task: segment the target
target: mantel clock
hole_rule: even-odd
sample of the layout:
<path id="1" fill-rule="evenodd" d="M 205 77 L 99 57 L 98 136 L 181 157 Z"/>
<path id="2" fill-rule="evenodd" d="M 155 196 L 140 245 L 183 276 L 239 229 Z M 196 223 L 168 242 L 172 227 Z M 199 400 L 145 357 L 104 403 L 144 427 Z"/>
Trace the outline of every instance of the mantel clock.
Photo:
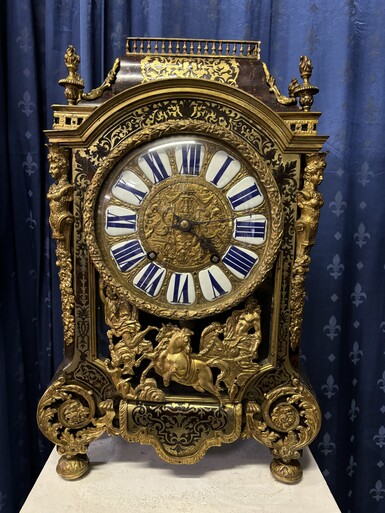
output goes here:
<path id="1" fill-rule="evenodd" d="M 319 152 L 326 138 L 316 134 L 319 113 L 310 111 L 317 88 L 309 82 L 313 66 L 306 56 L 301 57 L 299 67 L 302 83 L 293 78 L 287 97 L 281 93 L 267 67 L 259 58 L 259 42 L 127 38 L 126 55 L 116 60 L 103 85 L 87 93 L 77 69 L 80 59 L 71 45 L 64 56 L 69 75 L 61 81 L 68 105 L 54 105 L 54 124 L 48 135 L 50 172 L 55 181 L 48 191 L 52 236 L 56 241 L 64 326 L 64 361 L 38 405 L 38 423 L 43 433 L 58 446 L 61 457 L 56 471 L 65 479 L 76 479 L 88 470 L 87 445 L 104 433 L 121 436 L 128 441 L 151 444 L 161 458 L 170 463 L 189 464 L 199 461 L 210 447 L 250 437 L 270 447 L 273 457 L 270 470 L 279 481 L 297 482 L 303 474 L 299 462 L 301 451 L 319 432 L 321 417 L 317 402 L 298 365 L 299 345 L 305 294 L 304 281 L 310 262 L 309 254 L 315 238 L 322 198 L 317 190 L 325 165 L 325 153 Z"/>

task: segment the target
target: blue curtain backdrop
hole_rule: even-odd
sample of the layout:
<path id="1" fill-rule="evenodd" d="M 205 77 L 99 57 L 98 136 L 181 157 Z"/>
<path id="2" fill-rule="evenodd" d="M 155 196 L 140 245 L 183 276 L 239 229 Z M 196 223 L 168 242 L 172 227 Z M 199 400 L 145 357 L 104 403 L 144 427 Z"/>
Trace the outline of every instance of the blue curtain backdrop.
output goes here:
<path id="1" fill-rule="evenodd" d="M 322 190 L 325 200 L 311 271 L 307 283 L 308 297 L 302 347 L 304 360 L 323 411 L 323 429 L 311 449 L 343 513 L 377 513 L 385 511 L 385 312 L 384 305 L 385 259 L 384 248 L 385 132 L 385 3 L 381 0 L 23 0 L 3 0 L 0 9 L 0 172 L 0 241 L 0 317 L 0 512 L 17 512 L 51 449 L 38 434 L 35 421 L 36 403 L 61 360 L 62 349 L 57 270 L 49 234 L 46 194 L 49 184 L 42 130 L 52 125 L 51 103 L 64 103 L 64 96 L 56 81 L 66 75 L 63 58 L 67 45 L 72 42 L 82 57 L 81 70 L 88 90 L 100 84 L 116 56 L 124 54 L 125 36 L 151 36 L 262 40 L 262 55 L 283 91 L 296 74 L 299 55 L 308 55 L 314 63 L 312 82 L 321 88 L 313 109 L 323 111 L 318 133 L 330 135 L 325 148 L 330 151 Z"/>

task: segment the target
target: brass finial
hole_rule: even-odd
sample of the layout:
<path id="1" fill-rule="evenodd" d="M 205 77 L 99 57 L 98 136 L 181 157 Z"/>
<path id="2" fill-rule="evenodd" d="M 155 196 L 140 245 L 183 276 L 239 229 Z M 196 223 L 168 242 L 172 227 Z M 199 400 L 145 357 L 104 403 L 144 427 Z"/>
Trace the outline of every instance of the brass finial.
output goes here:
<path id="1" fill-rule="evenodd" d="M 80 61 L 80 56 L 76 53 L 76 49 L 71 45 L 69 45 L 66 52 L 64 56 L 64 61 L 66 66 L 68 70 L 68 76 L 64 79 L 59 80 L 59 84 L 65 87 L 64 94 L 67 99 L 69 105 L 74 105 L 78 103 L 81 99 L 82 91 L 84 88 L 84 82 L 81 76 L 77 71 Z"/>
<path id="2" fill-rule="evenodd" d="M 302 111 L 309 112 L 314 100 L 313 96 L 319 92 L 319 88 L 310 84 L 309 79 L 311 77 L 313 66 L 310 60 L 307 56 L 301 56 L 300 58 L 299 69 L 303 84 L 299 84 L 298 80 L 295 78 L 293 78 L 288 88 L 290 97 L 299 97 L 299 101 Z"/>

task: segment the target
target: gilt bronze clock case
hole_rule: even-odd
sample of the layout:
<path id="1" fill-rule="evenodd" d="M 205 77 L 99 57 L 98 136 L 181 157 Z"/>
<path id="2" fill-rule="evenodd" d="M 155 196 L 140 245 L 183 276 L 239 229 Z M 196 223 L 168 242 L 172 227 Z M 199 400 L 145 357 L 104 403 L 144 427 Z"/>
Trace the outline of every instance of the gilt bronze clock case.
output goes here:
<path id="1" fill-rule="evenodd" d="M 309 112 L 318 89 L 309 82 L 313 66 L 307 57 L 300 57 L 301 84 L 295 79 L 290 83 L 288 97 L 281 94 L 265 63 L 259 59 L 259 42 L 137 39 L 129 38 L 125 55 L 116 61 L 101 87 L 86 93 L 78 68 L 80 59 L 71 45 L 64 56 L 69 75 L 59 82 L 65 89 L 68 105 L 54 105 L 54 128 L 48 132 L 50 172 L 55 181 L 49 190 L 51 234 L 56 241 L 64 326 L 64 361 L 38 405 L 38 423 L 43 433 L 58 446 L 61 457 L 56 471 L 66 479 L 76 479 L 88 470 L 87 446 L 104 433 L 123 437 L 127 441 L 151 444 L 161 458 L 170 463 L 191 464 L 201 459 L 209 448 L 250 436 L 272 449 L 271 469 L 277 480 L 296 483 L 302 475 L 299 459 L 302 450 L 319 432 L 321 417 L 316 400 L 298 365 L 299 345 L 305 295 L 304 280 L 310 264 L 309 252 L 315 240 L 322 197 L 317 190 L 325 165 L 325 153 L 319 152 L 326 137 L 317 136 L 318 112 Z"/>

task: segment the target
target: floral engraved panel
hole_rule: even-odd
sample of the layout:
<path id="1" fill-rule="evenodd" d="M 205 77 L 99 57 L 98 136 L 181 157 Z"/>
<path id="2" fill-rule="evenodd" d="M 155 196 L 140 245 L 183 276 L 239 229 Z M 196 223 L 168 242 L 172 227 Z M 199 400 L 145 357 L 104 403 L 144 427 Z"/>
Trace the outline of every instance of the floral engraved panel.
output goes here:
<path id="1" fill-rule="evenodd" d="M 236 60 L 210 59 L 210 60 L 199 58 L 194 59 L 181 57 L 153 56 L 146 56 L 141 60 L 142 82 L 144 83 L 156 80 L 171 78 L 198 78 L 211 80 L 216 82 L 225 83 L 237 87 L 237 79 L 239 72 L 239 65 Z"/>
<path id="2" fill-rule="evenodd" d="M 228 416 L 226 410 L 222 408 L 213 407 L 193 406 L 187 403 L 183 404 L 174 404 L 176 403 L 165 406 L 153 405 L 140 405 L 134 408 L 132 412 L 132 420 L 137 427 L 145 428 L 158 439 L 163 448 L 170 454 L 178 456 L 194 453 L 200 444 L 215 431 L 225 431 L 228 421 Z"/>

